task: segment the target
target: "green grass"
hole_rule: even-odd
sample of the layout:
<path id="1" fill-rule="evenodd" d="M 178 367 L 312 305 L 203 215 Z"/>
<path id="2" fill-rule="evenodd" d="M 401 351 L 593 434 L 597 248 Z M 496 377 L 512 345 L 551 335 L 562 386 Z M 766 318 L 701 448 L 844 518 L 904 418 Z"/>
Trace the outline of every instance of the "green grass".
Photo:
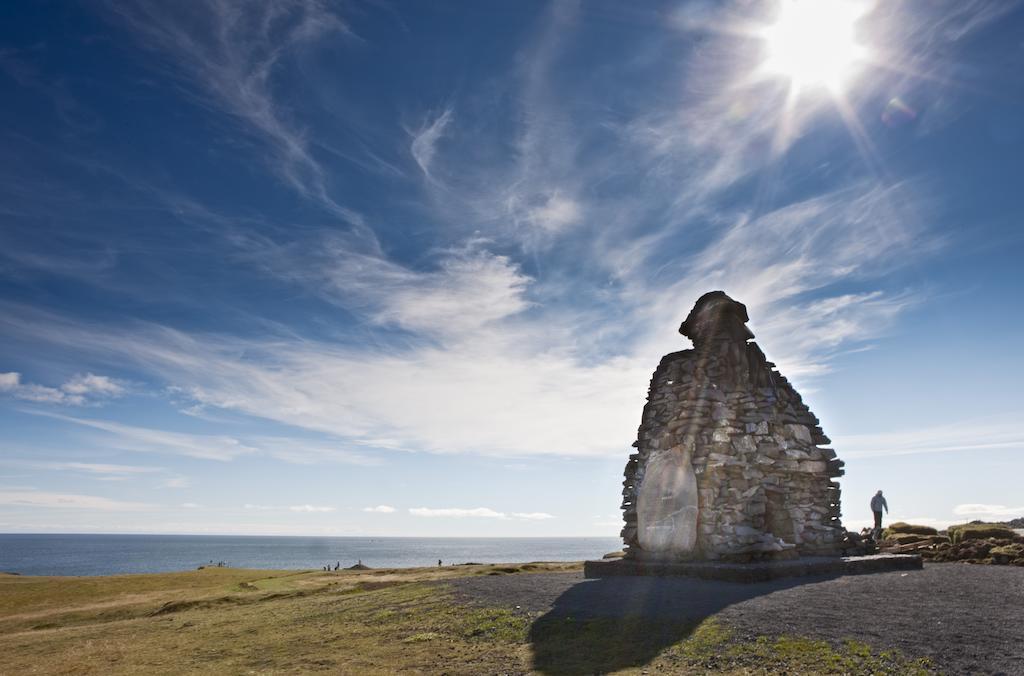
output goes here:
<path id="1" fill-rule="evenodd" d="M 562 619 L 545 622 L 534 633 L 542 632 L 544 637 L 535 637 L 533 666 L 542 673 L 563 674 L 621 673 L 750 674 L 893 674 L 922 675 L 937 673 L 931 661 L 909 659 L 894 651 L 875 651 L 863 643 L 846 641 L 836 646 L 824 641 L 792 636 L 743 638 L 736 636 L 730 628 L 713 618 L 696 625 L 651 620 L 639 618 L 585 620 Z"/>
<path id="2" fill-rule="evenodd" d="M 628 616 L 598 619 L 556 618 L 501 608 L 470 607 L 457 603 L 444 587 L 430 582 L 462 575 L 514 575 L 579 569 L 575 564 L 530 564 L 344 573 L 212 569 L 184 573 L 96 578 L 37 578 L 0 575 L 0 673 L 151 674 L 345 673 L 372 674 L 411 673 L 533 673 L 566 674 L 617 673 L 799 673 L 900 674 L 931 673 L 931 665 L 853 643 L 838 645 L 797 637 L 740 637 L 712 618 L 698 625 Z"/>
<path id="3" fill-rule="evenodd" d="M 903 674 L 914 676 L 937 673 L 935 667 L 928 659 L 910 660 L 894 651 L 875 652 L 868 645 L 850 640 L 844 641 L 840 646 L 834 646 L 824 641 L 798 637 L 781 637 L 773 639 L 762 637 L 752 643 L 730 647 L 727 652 L 731 659 L 753 667 L 762 668 L 767 673 L 876 674 Z"/>

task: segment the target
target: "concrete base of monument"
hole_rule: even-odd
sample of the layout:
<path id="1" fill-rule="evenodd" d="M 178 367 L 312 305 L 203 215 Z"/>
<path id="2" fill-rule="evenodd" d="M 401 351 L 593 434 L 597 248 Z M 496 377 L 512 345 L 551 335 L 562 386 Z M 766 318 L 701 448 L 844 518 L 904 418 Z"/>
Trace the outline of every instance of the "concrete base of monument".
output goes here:
<path id="1" fill-rule="evenodd" d="M 876 555 L 841 557 L 804 557 L 791 560 L 748 563 L 726 563 L 711 561 L 671 562 L 639 561 L 631 559 L 588 561 L 584 562 L 584 574 L 586 578 L 599 578 L 619 576 L 684 576 L 733 582 L 754 583 L 780 578 L 819 575 L 841 575 L 922 569 L 923 563 L 919 555 L 880 554 Z"/>

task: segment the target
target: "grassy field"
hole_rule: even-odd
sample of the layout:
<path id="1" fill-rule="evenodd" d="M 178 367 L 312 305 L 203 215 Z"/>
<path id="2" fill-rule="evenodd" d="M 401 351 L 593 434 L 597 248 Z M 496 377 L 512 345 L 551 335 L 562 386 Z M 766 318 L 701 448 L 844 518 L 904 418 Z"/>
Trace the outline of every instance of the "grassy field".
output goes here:
<path id="1" fill-rule="evenodd" d="M 695 627 L 669 627 L 663 622 L 630 617 L 614 621 L 543 617 L 506 609 L 469 607 L 458 604 L 438 581 L 460 575 L 515 575 L 578 569 L 577 564 L 526 564 L 510 566 L 481 565 L 394 571 L 295 572 L 216 568 L 171 574 L 67 578 L 0 575 L 0 674 L 206 673 L 211 674 L 291 673 L 319 672 L 354 674 L 418 673 L 447 674 L 560 673 L 651 673 L 808 674 L 931 673 L 931 666 L 850 642 L 837 646 L 797 637 L 740 639 L 712 618 Z M 646 641 L 659 648 L 643 665 L 630 659 Z M 687 637 L 672 644 L 657 643 L 665 633 Z"/>

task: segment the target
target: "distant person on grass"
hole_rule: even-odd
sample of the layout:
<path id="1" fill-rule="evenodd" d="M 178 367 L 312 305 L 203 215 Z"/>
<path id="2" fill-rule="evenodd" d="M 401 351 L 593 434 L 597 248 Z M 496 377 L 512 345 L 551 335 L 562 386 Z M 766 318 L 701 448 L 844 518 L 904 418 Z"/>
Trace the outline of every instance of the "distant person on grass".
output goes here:
<path id="1" fill-rule="evenodd" d="M 883 496 L 882 490 L 878 490 L 871 500 L 870 504 L 874 517 L 874 535 L 876 540 L 880 539 L 882 531 L 882 521 L 883 509 L 888 513 L 888 507 L 886 499 Z"/>

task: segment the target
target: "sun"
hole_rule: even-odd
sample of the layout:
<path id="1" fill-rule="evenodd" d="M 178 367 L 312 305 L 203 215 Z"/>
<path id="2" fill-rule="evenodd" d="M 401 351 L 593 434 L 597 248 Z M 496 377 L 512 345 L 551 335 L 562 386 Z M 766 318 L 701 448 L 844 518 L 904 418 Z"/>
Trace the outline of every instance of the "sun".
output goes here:
<path id="1" fill-rule="evenodd" d="M 760 37 L 764 40 L 767 54 L 761 68 L 765 74 L 789 78 L 792 87 L 796 92 L 815 87 L 825 87 L 835 94 L 842 93 L 865 62 L 868 50 L 856 40 L 856 23 L 867 11 L 866 3 L 852 0 L 781 0 L 776 20 L 761 30 Z"/>

